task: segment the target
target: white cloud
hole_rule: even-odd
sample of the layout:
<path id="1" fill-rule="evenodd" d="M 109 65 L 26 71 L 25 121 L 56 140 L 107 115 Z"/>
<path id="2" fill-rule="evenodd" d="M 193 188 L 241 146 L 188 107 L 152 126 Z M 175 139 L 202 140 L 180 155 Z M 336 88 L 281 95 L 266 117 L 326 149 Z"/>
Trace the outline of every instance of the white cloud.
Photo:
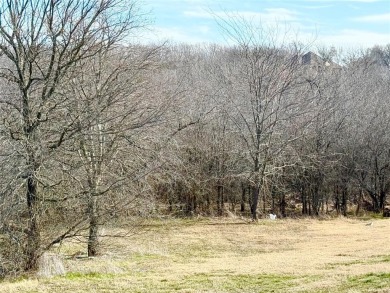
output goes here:
<path id="1" fill-rule="evenodd" d="M 265 9 L 266 13 L 263 13 L 263 17 L 265 17 L 272 18 L 273 20 L 277 19 L 275 20 L 293 21 L 297 19 L 298 13 L 294 11 L 283 8 L 268 8 L 270 9 Z"/>
<path id="2" fill-rule="evenodd" d="M 213 17 L 213 15 L 209 12 L 208 12 L 204 9 L 197 7 L 197 8 L 190 10 L 183 11 L 183 14 L 188 17 L 194 17 L 199 18 L 212 19 Z"/>
<path id="3" fill-rule="evenodd" d="M 210 32 L 210 27 L 206 25 L 198 25 L 200 26 L 196 26 L 196 30 L 203 34 L 206 34 Z"/>
<path id="4" fill-rule="evenodd" d="M 304 0 L 304 2 L 352 2 L 367 3 L 371 3 L 384 1 L 382 0 Z M 387 0 L 383 0 L 385 1 L 387 1 Z"/>
<path id="5" fill-rule="evenodd" d="M 177 27 L 154 27 L 154 30 L 143 37 L 144 38 L 143 43 L 158 42 L 162 42 L 167 40 L 175 42 L 193 44 L 200 43 L 204 43 L 208 41 L 205 38 L 204 34 L 208 33 L 209 29 L 207 26 L 200 26 L 193 28 L 200 33 L 195 33 L 191 32 L 191 29 L 184 28 L 176 26 Z"/>
<path id="6" fill-rule="evenodd" d="M 352 20 L 360 22 L 373 23 L 380 23 L 384 22 L 386 23 L 390 23 L 390 13 L 386 13 L 384 14 L 369 15 L 353 18 Z"/>
<path id="7" fill-rule="evenodd" d="M 332 4 L 320 5 L 316 4 L 318 5 L 312 4 L 314 5 L 300 5 L 300 8 L 312 10 L 322 9 L 329 8 L 335 6 Z"/>
<path id="8" fill-rule="evenodd" d="M 208 1 L 202 0 L 180 0 L 195 5 L 186 6 L 182 11 L 175 11 L 181 16 L 181 20 L 172 25 L 162 25 L 155 27 L 155 33 L 148 35 L 150 41 L 170 39 L 175 42 L 196 43 L 214 42 L 221 43 L 231 43 L 226 33 L 216 22 L 229 28 L 230 19 L 232 25 L 252 25 L 255 29 L 259 24 L 266 34 L 269 29 L 280 35 L 274 39 L 278 41 L 280 37 L 285 42 L 298 40 L 308 45 L 313 44 L 350 48 L 370 47 L 376 44 L 382 45 L 390 43 L 390 36 L 387 32 L 373 31 L 351 27 L 347 29 L 340 26 L 329 34 L 329 25 L 325 22 L 319 22 L 311 19 L 311 13 L 306 13 L 301 9 L 290 9 L 279 7 L 269 7 L 260 11 L 249 10 L 237 11 L 225 11 L 221 8 L 213 11 L 202 5 Z M 339 2 L 375 2 L 379 0 L 300 0 L 300 6 L 305 3 L 312 9 L 323 7 L 334 6 Z M 390 22 L 390 13 L 375 14 L 343 19 L 360 23 L 377 23 Z M 179 0 L 165 0 L 174 2 Z M 279 2 L 272 2 L 272 5 Z"/>
<path id="9" fill-rule="evenodd" d="M 183 14 L 188 17 L 194 17 L 208 19 L 218 18 L 225 19 L 229 18 L 234 17 L 242 18 L 249 21 L 274 22 L 287 21 L 285 22 L 296 21 L 298 18 L 298 12 L 284 8 L 270 8 L 264 9 L 264 12 L 244 11 L 231 12 L 227 11 L 219 11 L 215 12 L 211 11 L 209 12 L 204 9 L 196 8 L 196 9 L 184 11 Z"/>
<path id="10" fill-rule="evenodd" d="M 385 33 L 379 33 L 370 31 L 349 29 L 345 29 L 337 33 L 330 35 L 325 35 L 319 34 L 316 43 L 323 44 L 328 46 L 332 46 L 348 48 L 364 48 L 371 47 L 374 45 L 384 45 L 390 43 L 390 35 Z"/>
<path id="11" fill-rule="evenodd" d="M 373 31 L 363 30 L 345 29 L 338 32 L 334 32 L 333 34 L 303 32 L 304 31 L 297 32 L 297 35 L 291 34 L 284 42 L 296 41 L 300 41 L 307 45 L 314 46 L 334 46 L 338 48 L 350 49 L 367 48 L 376 45 L 385 45 L 390 43 L 390 38 L 389 34 L 372 32 Z M 211 28 L 204 26 L 199 26 L 188 28 L 176 27 L 155 27 L 155 31 L 143 36 L 143 43 L 158 42 L 169 40 L 175 42 L 192 44 L 203 43 L 222 42 L 225 44 L 232 44 L 232 40 L 225 39 L 220 35 L 215 34 Z"/>

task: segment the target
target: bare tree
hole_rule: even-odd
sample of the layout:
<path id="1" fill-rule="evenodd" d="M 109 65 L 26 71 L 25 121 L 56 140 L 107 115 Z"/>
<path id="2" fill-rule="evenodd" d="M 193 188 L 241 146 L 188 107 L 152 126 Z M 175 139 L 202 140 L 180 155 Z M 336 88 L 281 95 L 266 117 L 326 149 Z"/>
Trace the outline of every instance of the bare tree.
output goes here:
<path id="1" fill-rule="evenodd" d="M 77 120 L 76 124 L 80 130 L 74 137 L 74 144 L 78 146 L 78 154 L 81 161 L 79 165 L 82 170 L 76 177 L 81 188 L 80 193 L 86 194 L 87 210 L 89 222 L 88 256 L 96 256 L 98 249 L 98 229 L 103 223 L 108 214 L 119 212 L 127 207 L 128 203 L 133 200 L 129 186 L 134 187 L 134 181 L 142 179 L 142 174 L 148 168 L 142 167 L 150 156 L 144 152 L 138 160 L 139 152 L 133 152 L 138 148 L 142 148 L 144 143 L 143 133 L 150 133 L 150 127 L 161 121 L 162 115 L 169 106 L 169 100 L 153 95 L 152 82 L 148 76 L 149 70 L 156 69 L 155 55 L 159 48 L 155 47 L 124 48 L 120 47 L 104 52 L 100 52 L 93 57 L 79 64 L 76 77 L 71 85 L 69 94 L 75 97 L 74 108 L 70 109 L 69 115 L 72 120 Z M 101 208 L 102 202 L 101 197 L 108 197 L 112 208 Z M 123 198 L 114 195 L 123 191 L 127 190 L 128 196 Z"/>
<path id="2" fill-rule="evenodd" d="M 4 61 L 0 75 L 10 88 L 9 92 L 2 93 L 0 100 L 4 118 L 2 126 L 8 133 L 7 139 L 17 144 L 20 161 L 19 170 L 19 184 L 23 185 L 19 192 L 24 190 L 28 216 L 27 221 L 26 235 L 27 242 L 24 247 L 25 270 L 36 269 L 37 260 L 41 254 L 44 246 L 41 242 L 40 216 L 42 212 L 42 202 L 41 191 L 44 186 L 45 178 L 41 178 L 42 171 L 50 161 L 54 153 L 61 148 L 64 142 L 79 132 L 77 121 L 63 115 L 63 110 L 72 98 L 66 95 L 63 88 L 68 83 L 68 76 L 78 64 L 104 51 L 113 44 L 123 41 L 135 27 L 139 25 L 139 18 L 133 2 L 121 0 L 109 0 L 41 1 L 21 0 L 16 1 L 6 0 L 0 4 L 0 54 Z"/>
<path id="3" fill-rule="evenodd" d="M 353 98 L 353 104 L 349 105 L 353 109 L 349 118 L 350 130 L 351 135 L 350 139 L 348 155 L 355 168 L 354 177 L 360 187 L 369 198 L 371 202 L 371 209 L 376 212 L 384 211 L 386 203 L 386 197 L 390 190 L 390 154 L 388 148 L 390 138 L 388 133 L 389 123 L 389 81 L 390 79 L 388 67 L 385 63 L 378 62 L 377 57 L 374 53 L 378 48 L 376 49 L 354 58 L 348 63 L 349 93 Z"/>
<path id="4" fill-rule="evenodd" d="M 230 63 L 229 74 L 225 75 L 228 80 L 229 87 L 227 99 L 234 110 L 230 116 L 241 138 L 251 163 L 249 171 L 252 190 L 251 210 L 252 218 L 257 220 L 257 208 L 259 200 L 259 195 L 266 176 L 272 172 L 272 157 L 277 155 L 286 141 L 280 136 L 279 127 L 282 121 L 290 118 L 296 108 L 297 102 L 292 99 L 293 91 L 299 86 L 301 79 L 297 77 L 301 75 L 299 58 L 301 51 L 300 46 L 289 45 L 276 30 L 268 30 L 260 25 L 256 25 L 239 18 L 234 17 L 227 20 L 223 19 L 219 22 L 226 33 L 236 44 L 234 62 Z"/>

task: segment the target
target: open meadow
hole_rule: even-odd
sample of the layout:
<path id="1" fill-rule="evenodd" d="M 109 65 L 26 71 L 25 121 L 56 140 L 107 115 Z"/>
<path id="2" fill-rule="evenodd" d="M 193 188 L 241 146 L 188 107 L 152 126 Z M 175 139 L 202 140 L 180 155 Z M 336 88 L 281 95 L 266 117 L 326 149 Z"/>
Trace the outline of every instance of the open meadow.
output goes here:
<path id="1" fill-rule="evenodd" d="M 390 292 L 390 219 L 363 220 L 341 218 L 329 220 L 301 219 L 275 220 L 264 220 L 254 223 L 241 219 L 199 219 L 187 220 L 181 219 L 155 220 L 144 225 L 143 231 L 130 237 L 104 238 L 103 254 L 94 258 L 87 258 L 84 253 L 86 244 L 71 241 L 65 243 L 51 251 L 62 256 L 66 271 L 66 275 L 51 277 L 26 277 L 15 280 L 5 280 L 0 283 L 0 292 Z"/>

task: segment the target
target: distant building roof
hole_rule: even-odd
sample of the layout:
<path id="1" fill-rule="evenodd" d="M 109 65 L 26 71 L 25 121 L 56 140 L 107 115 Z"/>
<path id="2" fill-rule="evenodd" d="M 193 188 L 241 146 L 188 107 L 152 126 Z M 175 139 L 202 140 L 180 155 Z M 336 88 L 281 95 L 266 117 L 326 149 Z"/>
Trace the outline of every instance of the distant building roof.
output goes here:
<path id="1" fill-rule="evenodd" d="M 312 64 L 315 63 L 322 63 L 322 58 L 320 57 L 314 53 L 310 51 L 308 52 L 302 56 L 302 63 L 306 65 Z"/>
<path id="2" fill-rule="evenodd" d="M 342 67 L 338 64 L 330 60 L 325 60 L 321 57 L 318 55 L 310 51 L 303 55 L 302 54 L 301 60 L 303 65 L 307 65 L 322 66 L 333 68 L 340 68 Z"/>

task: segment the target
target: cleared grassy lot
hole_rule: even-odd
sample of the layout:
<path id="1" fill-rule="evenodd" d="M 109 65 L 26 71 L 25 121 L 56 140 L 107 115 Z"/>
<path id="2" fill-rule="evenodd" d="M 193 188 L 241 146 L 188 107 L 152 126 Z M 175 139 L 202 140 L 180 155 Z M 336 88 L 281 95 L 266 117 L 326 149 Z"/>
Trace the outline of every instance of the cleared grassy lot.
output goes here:
<path id="1" fill-rule="evenodd" d="M 170 219 L 163 221 L 153 221 L 144 227 L 144 232 L 129 238 L 106 239 L 107 244 L 101 257 L 89 259 L 77 253 L 84 250 L 84 246 L 76 242 L 68 242 L 52 251 L 62 255 L 67 272 L 65 276 L 46 278 L 31 277 L 17 280 L 6 280 L 0 283 L 0 292 L 390 292 L 390 219 L 374 219 L 372 225 L 367 225 L 366 221 L 346 219 L 320 220 L 307 219 L 293 220 L 264 220 L 254 223 L 238 219 L 220 219 L 178 220 Z"/>

